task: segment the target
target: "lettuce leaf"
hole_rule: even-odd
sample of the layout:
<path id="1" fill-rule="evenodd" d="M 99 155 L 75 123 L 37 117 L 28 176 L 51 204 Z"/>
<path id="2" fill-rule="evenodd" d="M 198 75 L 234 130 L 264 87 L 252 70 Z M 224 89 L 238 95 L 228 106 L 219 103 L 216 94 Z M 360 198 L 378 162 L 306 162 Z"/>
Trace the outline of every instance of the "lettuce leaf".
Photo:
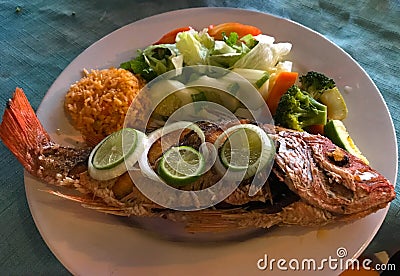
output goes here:
<path id="1" fill-rule="evenodd" d="M 245 68 L 263 70 L 268 71 L 272 68 L 281 60 L 283 56 L 287 55 L 290 51 L 292 46 L 290 43 L 274 43 L 274 38 L 269 36 L 263 35 L 259 35 L 254 38 L 258 40 L 258 42 L 248 53 L 240 58 L 233 66 L 233 68 Z"/>
<path id="2" fill-rule="evenodd" d="M 230 68 L 243 56 L 251 50 L 241 38 L 240 41 L 236 32 L 231 32 L 229 38 L 223 34 L 223 41 L 215 41 L 215 46 L 208 59 L 208 64 L 210 65 L 222 67 L 226 68 Z M 247 41 L 251 42 L 252 37 L 250 34 Z"/>
<path id="3" fill-rule="evenodd" d="M 239 39 L 238 35 L 233 32 L 227 36 L 223 35 L 223 40 L 216 40 L 208 34 L 206 29 L 199 32 L 193 29 L 189 29 L 191 30 L 182 32 L 177 35 L 175 44 L 169 44 L 151 45 L 143 50 L 139 50 L 136 58 L 130 61 L 121 64 L 120 67 L 131 71 L 140 75 L 148 81 L 168 71 L 176 69 L 179 70 L 184 66 L 199 65 L 209 65 L 221 67 L 229 69 L 238 68 L 244 68 L 261 70 L 269 72 L 271 74 L 277 70 L 276 67 L 285 55 L 289 53 L 292 45 L 289 43 L 274 43 L 274 38 L 270 36 L 264 35 L 253 36 L 249 34 Z"/>
<path id="4" fill-rule="evenodd" d="M 228 68 L 232 67 L 242 56 L 249 52 L 251 48 L 246 45 L 247 42 L 252 46 L 256 45 L 254 38 L 250 35 L 244 40 L 239 39 L 238 34 L 233 32 L 228 36 L 223 35 L 223 40 L 219 41 L 220 40 L 215 41 L 214 38 L 210 37 L 206 30 L 199 32 L 192 29 L 181 33 L 177 34 L 176 44 L 179 51 L 183 57 L 184 65 L 210 65 Z"/>
<path id="5" fill-rule="evenodd" d="M 125 62 L 120 65 L 121 68 L 132 71 L 133 73 L 141 75 L 145 79 L 149 81 L 162 74 L 168 71 L 181 68 L 183 65 L 183 60 L 179 56 L 179 52 L 175 44 L 161 44 L 159 45 L 152 45 L 144 49 L 143 51 L 139 50 L 137 57 L 132 60 Z"/>
<path id="6" fill-rule="evenodd" d="M 176 38 L 176 46 L 179 51 L 183 57 L 183 61 L 185 65 L 202 65 L 207 64 L 207 59 L 211 50 L 214 48 L 214 39 L 209 36 L 207 32 L 198 32 L 192 29 L 191 30 L 179 33 Z"/>

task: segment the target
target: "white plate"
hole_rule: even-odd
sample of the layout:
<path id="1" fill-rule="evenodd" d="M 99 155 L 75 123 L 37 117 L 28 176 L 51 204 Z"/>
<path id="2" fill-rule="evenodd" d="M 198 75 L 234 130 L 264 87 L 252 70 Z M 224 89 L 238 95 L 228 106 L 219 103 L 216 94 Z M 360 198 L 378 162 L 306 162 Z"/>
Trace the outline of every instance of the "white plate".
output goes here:
<path id="1" fill-rule="evenodd" d="M 364 250 L 376 233 L 386 214 L 387 208 L 363 219 L 345 224 L 337 224 L 319 229 L 311 229 L 295 227 L 273 229 L 260 236 L 240 241 L 198 244 L 167 241 L 139 228 L 126 224 L 126 220 L 82 208 L 79 204 L 60 199 L 40 191 L 49 187 L 25 174 L 26 192 L 30 208 L 38 229 L 51 250 L 67 269 L 76 275 L 141 275 L 172 274 L 176 275 L 199 274 L 253 274 L 258 272 L 257 261 L 266 254 L 270 258 L 289 260 L 296 257 L 300 262 L 305 258 L 314 258 L 318 261 L 330 258 L 338 258 L 336 252 L 341 246 L 347 250 L 347 258 L 356 257 Z M 161 35 L 177 27 L 189 25 L 199 29 L 217 23 L 236 21 L 257 26 L 265 33 L 275 36 L 278 41 L 289 41 L 294 44 L 290 59 L 294 61 L 296 68 L 304 72 L 309 69 L 328 73 L 336 80 L 339 87 L 349 86 L 353 88 L 351 92 L 344 93 L 350 112 L 346 124 L 350 132 L 373 166 L 394 183 L 397 173 L 397 149 L 394 128 L 387 108 L 377 88 L 358 64 L 342 50 L 317 33 L 291 21 L 252 11 L 221 8 L 199 8 L 166 13 L 135 22 L 112 33 L 94 44 L 77 57 L 63 72 L 48 91 L 38 111 L 38 115 L 45 127 L 56 141 L 67 144 L 79 136 L 71 127 L 64 116 L 62 105 L 63 98 L 70 84 L 79 79 L 83 68 L 89 69 L 116 66 L 134 56 L 137 48 L 142 48 L 157 40 Z M 324 275 L 338 275 L 340 270 L 332 271 L 326 263 Z M 277 274 L 281 273 L 275 264 L 273 272 Z M 61 135 L 56 134 L 57 129 L 61 130 Z"/>

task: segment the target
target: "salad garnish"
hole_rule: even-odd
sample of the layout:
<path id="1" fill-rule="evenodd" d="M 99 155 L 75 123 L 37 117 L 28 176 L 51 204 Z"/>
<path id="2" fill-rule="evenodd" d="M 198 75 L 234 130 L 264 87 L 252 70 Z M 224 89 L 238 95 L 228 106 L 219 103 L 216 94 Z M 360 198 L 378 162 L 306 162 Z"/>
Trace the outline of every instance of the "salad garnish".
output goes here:
<path id="1" fill-rule="evenodd" d="M 345 101 L 334 80 L 323 73 L 315 71 L 311 71 L 301 74 L 292 71 L 292 62 L 286 59 L 291 51 L 292 44 L 288 42 L 275 42 L 275 38 L 265 34 L 257 27 L 234 22 L 229 22 L 217 25 L 211 25 L 199 31 L 189 26 L 178 28 L 169 32 L 153 45 L 138 51 L 138 55 L 132 60 L 122 63 L 121 67 L 141 76 L 149 81 L 169 70 L 177 70 L 185 66 L 200 65 L 208 65 L 222 67 L 240 75 L 249 81 L 259 92 L 265 101 L 277 125 L 300 131 L 306 131 L 316 134 L 324 134 L 325 126 L 332 120 L 342 121 L 347 117 L 348 111 Z M 236 114 L 245 114 L 241 106 L 229 104 L 229 109 Z M 193 101 L 198 99 L 197 95 L 205 95 L 198 91 L 201 94 L 191 95 Z M 228 104 L 232 101 L 223 101 Z M 210 96 L 205 98 L 210 101 Z"/>

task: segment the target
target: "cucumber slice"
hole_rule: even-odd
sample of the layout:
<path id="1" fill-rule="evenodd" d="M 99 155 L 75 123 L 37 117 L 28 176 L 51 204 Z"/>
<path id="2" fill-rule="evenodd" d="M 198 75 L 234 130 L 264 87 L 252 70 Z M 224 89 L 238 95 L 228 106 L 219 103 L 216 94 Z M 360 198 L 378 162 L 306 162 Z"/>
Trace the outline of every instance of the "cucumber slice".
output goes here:
<path id="1" fill-rule="evenodd" d="M 325 91 L 320 97 L 318 100 L 322 103 L 327 106 L 327 115 L 328 119 L 335 120 L 342 120 L 346 118 L 348 113 L 348 110 L 345 101 L 337 87 L 334 87 L 334 88 L 326 90 Z"/>
<path id="2" fill-rule="evenodd" d="M 349 152 L 349 153 L 354 155 L 358 157 L 364 161 L 364 163 L 369 164 L 368 160 L 362 153 L 356 145 L 350 136 L 342 121 L 338 120 L 331 120 L 325 125 L 324 130 L 325 136 L 329 138 L 333 143 Z"/>
<path id="3" fill-rule="evenodd" d="M 211 87 L 199 86 L 195 88 L 204 95 L 206 101 L 213 102 L 223 106 L 232 112 L 234 112 L 241 106 L 240 102 L 236 97 L 229 93 L 219 89 Z"/>
<path id="4" fill-rule="evenodd" d="M 269 79 L 269 74 L 267 71 L 255 69 L 241 68 L 235 68 L 231 71 L 240 75 L 246 79 L 253 85 L 258 89 Z"/>

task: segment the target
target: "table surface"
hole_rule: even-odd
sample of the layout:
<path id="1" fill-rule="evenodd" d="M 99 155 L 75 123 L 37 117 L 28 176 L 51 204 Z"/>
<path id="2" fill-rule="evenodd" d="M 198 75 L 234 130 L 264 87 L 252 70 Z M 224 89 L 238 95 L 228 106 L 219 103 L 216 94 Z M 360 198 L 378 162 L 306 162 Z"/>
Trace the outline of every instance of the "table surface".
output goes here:
<path id="1" fill-rule="evenodd" d="M 400 101 L 399 91 L 400 81 L 398 75 L 400 61 L 399 57 L 400 43 L 400 0 L 350 0 L 344 5 L 342 1 L 329 0 L 311 1 L 304 0 L 292 1 L 287 0 L 281 1 L 207 0 L 149 1 L 144 0 L 128 1 L 85 0 L 59 1 L 0 1 L 0 104 L 0 114 L 3 114 L 6 100 L 10 97 L 17 86 L 23 88 L 34 108 L 38 107 L 46 92 L 57 77 L 70 62 L 86 48 L 107 34 L 127 24 L 149 16 L 173 10 L 197 7 L 229 7 L 255 10 L 290 19 L 300 23 L 323 34 L 350 54 L 366 71 L 378 87 L 386 102 L 392 116 L 397 135 L 399 135 L 400 123 L 398 116 Z M 34 223 L 26 200 L 22 167 L 1 142 L 0 144 L 0 269 L 2 273 L 19 275 L 34 274 L 49 274 L 68 275 L 69 273 L 54 256 L 45 244 Z M 369 254 L 385 250 L 391 253 L 400 250 L 400 201 L 398 197 L 391 205 L 386 218 L 380 230 L 364 253 Z M 399 184 L 395 189 L 400 192 Z"/>

